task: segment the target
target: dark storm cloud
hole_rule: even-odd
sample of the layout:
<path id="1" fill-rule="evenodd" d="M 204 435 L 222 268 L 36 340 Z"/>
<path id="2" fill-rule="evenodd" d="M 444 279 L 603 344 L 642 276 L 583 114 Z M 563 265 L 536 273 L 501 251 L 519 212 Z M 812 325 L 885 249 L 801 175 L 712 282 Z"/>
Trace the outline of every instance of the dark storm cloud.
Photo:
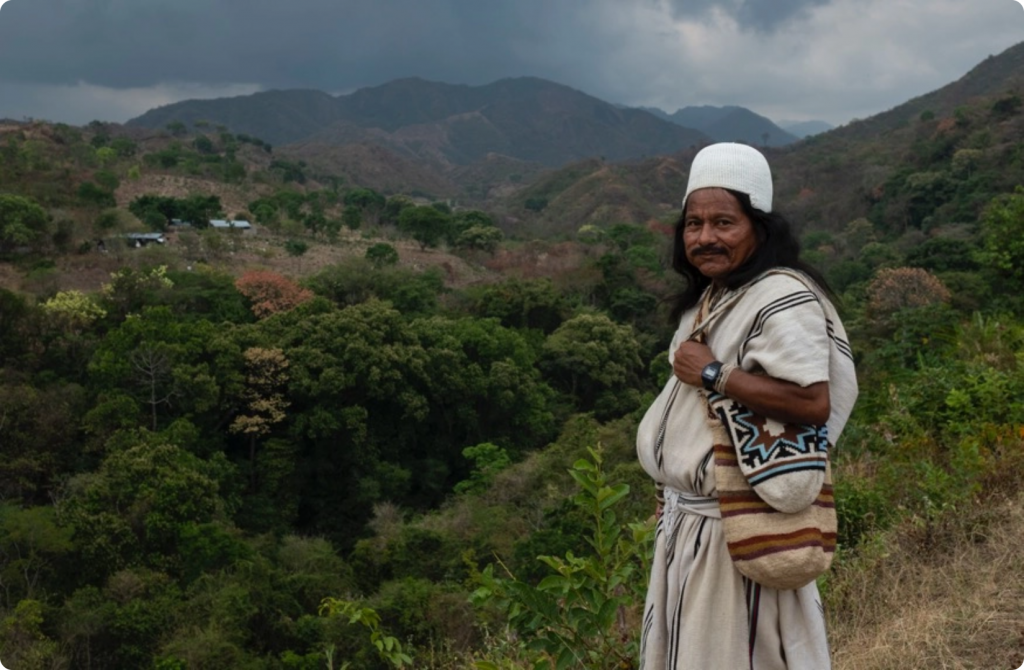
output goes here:
<path id="1" fill-rule="evenodd" d="M 115 88 L 136 87 L 164 81 L 183 81 L 207 83 L 257 82 L 268 87 L 306 87 L 341 90 L 412 75 L 446 77 L 471 84 L 522 72 L 534 49 L 552 38 L 552 27 L 565 28 L 564 39 L 573 40 L 571 16 L 587 6 L 583 0 L 519 0 L 499 3 L 476 0 L 300 0 L 10 0 L 0 21 L 0 80 L 60 84 L 81 81 Z"/>
<path id="2" fill-rule="evenodd" d="M 74 122 L 96 118 L 123 120 L 153 107 L 186 98 L 240 95 L 267 88 L 314 88 L 337 94 L 411 75 L 454 84 L 482 84 L 513 76 L 536 76 L 562 83 L 615 103 L 657 106 L 669 111 L 685 105 L 738 104 L 775 118 L 820 118 L 835 123 L 881 111 L 955 80 L 983 59 L 1021 40 L 1024 12 L 1011 0 L 969 4 L 959 0 L 630 0 L 8 0 L 0 12 L 0 116 L 31 116 Z"/>
<path id="3" fill-rule="evenodd" d="M 693 19 L 705 16 L 715 8 L 734 18 L 742 28 L 759 31 L 770 31 L 790 20 L 800 16 L 810 9 L 827 4 L 829 0 L 669 0 L 673 11 L 677 17 Z"/>

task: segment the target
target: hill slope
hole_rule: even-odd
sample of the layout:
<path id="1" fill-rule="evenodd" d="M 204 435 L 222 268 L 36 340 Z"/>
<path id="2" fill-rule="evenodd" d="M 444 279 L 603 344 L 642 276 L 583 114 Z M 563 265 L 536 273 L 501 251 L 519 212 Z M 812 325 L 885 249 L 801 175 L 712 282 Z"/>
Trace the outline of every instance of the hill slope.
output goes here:
<path id="1" fill-rule="evenodd" d="M 973 224 L 986 204 L 996 195 L 1012 191 L 1017 184 L 1024 184 L 1024 99 L 1024 43 L 985 60 L 956 82 L 880 114 L 780 148 L 762 148 L 771 162 L 775 179 L 775 207 L 791 216 L 802 230 L 840 231 L 857 218 L 868 218 L 879 235 L 897 237 L 911 231 L 921 235 L 951 224 Z M 567 211 L 606 211 L 621 201 L 621 191 L 610 188 L 585 188 L 581 203 L 566 202 L 567 196 L 560 196 L 558 207 L 540 182 L 526 192 L 509 197 L 505 207 L 555 226 L 575 218 L 562 219 Z M 687 150 L 669 157 L 641 160 L 617 166 L 618 179 L 641 184 L 667 160 L 674 161 L 681 174 L 673 183 L 674 193 L 653 194 L 646 204 L 648 214 L 670 217 L 682 192 L 693 150 Z M 591 177 L 575 175 L 576 167 L 568 166 L 546 178 L 547 183 L 559 183 L 559 193 L 579 193 L 574 182 Z M 533 216 L 521 208 L 528 197 L 547 198 L 548 208 Z M 695 108 L 692 118 L 705 125 L 714 110 Z"/>
<path id="2" fill-rule="evenodd" d="M 994 195 L 1010 191 L 1024 180 L 1024 164 L 1019 157 L 1024 129 L 1021 92 L 1024 87 L 1024 42 L 987 59 L 953 83 L 867 119 L 854 122 L 782 150 L 771 159 L 777 175 L 776 194 L 781 207 L 812 226 L 838 230 L 854 219 L 865 216 L 883 232 L 900 233 L 910 229 L 930 230 L 943 225 L 974 222 L 984 206 Z"/>

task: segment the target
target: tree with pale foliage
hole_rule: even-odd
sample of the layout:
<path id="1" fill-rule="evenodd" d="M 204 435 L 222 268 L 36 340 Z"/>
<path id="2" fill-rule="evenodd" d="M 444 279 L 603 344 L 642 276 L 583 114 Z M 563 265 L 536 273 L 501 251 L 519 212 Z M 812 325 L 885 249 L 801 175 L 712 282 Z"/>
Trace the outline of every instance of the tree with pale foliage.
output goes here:
<path id="1" fill-rule="evenodd" d="M 251 308 L 256 317 L 261 319 L 280 312 L 287 311 L 309 300 L 313 297 L 312 291 L 303 288 L 293 281 L 274 272 L 262 270 L 254 270 L 246 273 L 235 282 L 236 289 L 251 302 Z"/>
<path id="2" fill-rule="evenodd" d="M 258 440 L 271 432 L 273 426 L 283 421 L 286 415 L 285 410 L 290 404 L 284 394 L 288 381 L 288 371 L 289 362 L 282 349 L 272 348 L 251 347 L 244 352 L 246 371 L 246 384 L 241 396 L 245 404 L 244 412 L 236 417 L 229 428 L 231 432 L 248 436 L 250 441 L 250 486 L 254 491 L 256 487 L 256 451 Z"/>
<path id="3" fill-rule="evenodd" d="M 51 316 L 64 331 L 76 333 L 80 332 L 96 321 L 106 316 L 106 311 L 101 307 L 90 297 L 77 290 L 59 292 L 42 305 L 43 312 Z"/>
<path id="4" fill-rule="evenodd" d="M 111 274 L 111 282 L 102 285 L 101 290 L 104 302 L 116 314 L 123 317 L 130 313 L 137 312 L 146 304 L 151 304 L 149 298 L 152 294 L 173 288 L 174 282 L 166 274 L 167 266 L 158 266 L 145 270 L 135 270 L 131 268 L 123 268 Z"/>
<path id="5" fill-rule="evenodd" d="M 939 279 L 923 268 L 881 268 L 868 286 L 868 311 L 874 319 L 884 319 L 901 310 L 926 306 L 942 302 L 948 302 L 951 293 Z"/>

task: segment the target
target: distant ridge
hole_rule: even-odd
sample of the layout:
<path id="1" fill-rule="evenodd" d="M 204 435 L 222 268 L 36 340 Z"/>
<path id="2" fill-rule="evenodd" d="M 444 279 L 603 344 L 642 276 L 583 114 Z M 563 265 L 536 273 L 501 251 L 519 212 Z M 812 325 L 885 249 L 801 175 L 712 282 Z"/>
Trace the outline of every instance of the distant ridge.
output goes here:
<path id="1" fill-rule="evenodd" d="M 834 128 L 834 126 L 826 122 L 818 120 L 800 121 L 792 121 L 782 120 L 776 123 L 786 131 L 802 139 L 808 137 L 826 132 Z"/>
<path id="2" fill-rule="evenodd" d="M 410 77 L 335 97 L 319 91 L 273 91 L 217 100 L 191 100 L 157 108 L 129 121 L 127 125 L 159 129 L 176 120 L 192 126 L 198 121 L 220 124 L 278 145 L 343 145 L 372 143 L 411 159 L 424 160 L 446 167 L 471 164 L 491 154 L 501 154 L 519 160 L 555 166 L 589 158 L 619 160 L 672 153 L 709 141 L 704 133 L 662 120 L 642 110 L 619 108 L 574 89 L 542 79 L 525 77 L 501 80 L 484 86 L 450 85 Z"/>
<path id="3" fill-rule="evenodd" d="M 642 108 L 664 119 L 686 127 L 694 128 L 703 132 L 715 141 L 739 141 L 755 146 L 781 147 L 797 142 L 801 138 L 785 130 L 769 119 L 743 107 L 737 106 L 687 106 L 669 114 L 659 109 Z"/>

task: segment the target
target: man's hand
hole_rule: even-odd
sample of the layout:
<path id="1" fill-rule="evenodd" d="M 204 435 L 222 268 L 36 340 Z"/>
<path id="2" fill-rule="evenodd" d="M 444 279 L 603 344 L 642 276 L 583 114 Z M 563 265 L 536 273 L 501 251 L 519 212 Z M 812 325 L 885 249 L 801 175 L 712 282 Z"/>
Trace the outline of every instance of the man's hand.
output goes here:
<path id="1" fill-rule="evenodd" d="M 682 382 L 689 385 L 698 387 L 702 387 L 701 374 L 704 367 L 716 359 L 707 345 L 691 341 L 685 341 L 677 349 L 673 358 L 673 371 L 676 377 Z"/>

